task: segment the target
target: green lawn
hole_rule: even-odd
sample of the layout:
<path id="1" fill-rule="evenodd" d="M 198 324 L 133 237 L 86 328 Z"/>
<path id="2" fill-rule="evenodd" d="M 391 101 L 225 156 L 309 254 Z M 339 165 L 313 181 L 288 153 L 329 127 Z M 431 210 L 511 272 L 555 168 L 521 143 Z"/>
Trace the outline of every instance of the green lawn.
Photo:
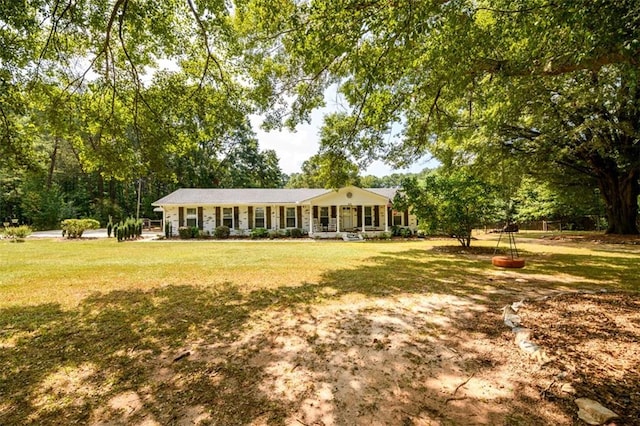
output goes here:
<path id="1" fill-rule="evenodd" d="M 184 376 L 183 387 L 163 385 L 157 360 L 194 342 L 206 341 L 228 346 L 236 344 L 239 334 L 260 316 L 342 300 L 348 303 L 379 298 L 429 294 L 475 298 L 486 304 L 499 304 L 501 288 L 512 292 L 516 279 L 530 287 L 551 289 L 600 288 L 639 291 L 640 248 L 585 244 L 548 244 L 528 238 L 519 245 L 527 260 L 527 268 L 517 271 L 497 270 L 489 263 L 495 237 L 472 243 L 487 250 L 478 255 L 472 252 L 452 253 L 440 246 L 453 245 L 453 241 L 423 241 L 350 243 L 338 242 L 136 242 L 118 243 L 113 240 L 28 240 L 23 243 L 0 242 L 0 424 L 39 424 L 86 423 L 110 416 L 99 411 L 106 400 L 130 389 L 146 389 L 158 400 L 147 409 L 162 423 L 172 423 L 171 410 L 199 400 L 204 389 L 219 396 L 209 401 L 219 419 L 254 419 L 263 414 L 276 423 L 285 416 L 289 407 L 255 395 L 249 397 L 240 391 L 259 375 L 248 363 L 224 362 L 218 368 L 230 381 L 222 388 L 207 381 L 207 367 L 195 362 L 169 365 L 173 373 Z M 71 395 L 64 390 L 69 386 L 77 390 Z"/>
<path id="2" fill-rule="evenodd" d="M 482 256 L 457 255 L 430 251 L 435 246 L 456 244 L 448 240 L 391 242 L 371 242 L 355 244 L 335 242 L 172 242 L 118 243 L 112 239 L 71 241 L 51 240 L 30 240 L 24 243 L 0 242 L 0 307 L 33 306 L 49 303 L 59 304 L 63 309 L 76 306 L 88 297 L 119 290 L 152 290 L 169 286 L 193 286 L 204 291 L 219 291 L 232 286 L 245 295 L 255 291 L 274 291 L 306 285 L 337 286 L 340 291 L 387 291 L 410 290 L 411 281 L 423 282 L 427 273 L 430 280 L 421 285 L 432 291 L 438 291 L 438 282 L 453 280 L 474 281 L 490 275 L 496 271 L 488 262 L 496 237 L 474 242 L 473 247 L 488 247 L 489 253 Z M 635 267 L 640 257 L 640 247 L 632 246 L 623 252 L 619 247 L 588 244 L 543 245 L 526 239 L 518 245 L 528 260 L 527 268 L 517 272 L 526 276 L 561 274 L 575 284 L 600 284 L 616 288 L 637 289 L 639 279 Z"/>

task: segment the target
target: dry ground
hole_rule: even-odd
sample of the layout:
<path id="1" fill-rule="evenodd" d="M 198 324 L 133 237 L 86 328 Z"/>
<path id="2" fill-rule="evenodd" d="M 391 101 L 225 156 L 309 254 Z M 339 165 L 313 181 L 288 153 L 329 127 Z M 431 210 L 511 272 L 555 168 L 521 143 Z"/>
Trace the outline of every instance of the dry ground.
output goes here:
<path id="1" fill-rule="evenodd" d="M 298 285 L 289 288 L 244 294 L 233 284 L 215 292 L 191 286 L 170 285 L 137 291 L 112 291 L 87 297 L 77 308 L 62 310 L 53 305 L 4 309 L 0 318 L 0 424 L 189 425 L 196 424 L 235 425 L 446 425 L 499 424 L 512 425 L 579 424 L 573 399 L 579 397 L 594 398 L 622 416 L 615 424 L 640 424 L 640 298 L 637 291 L 599 290 L 610 272 L 595 270 L 579 285 L 569 257 L 554 258 L 560 264 L 547 274 L 543 264 L 532 273 L 486 268 L 493 251 L 482 247 L 471 249 L 431 247 L 439 262 L 425 265 L 425 250 L 409 250 L 382 256 L 365 267 L 328 273 L 321 282 Z M 502 323 L 502 306 L 526 298 L 520 313 L 524 325 L 533 329 L 533 340 L 544 348 L 552 361 L 542 365 L 515 349 L 512 332 Z M 615 268 L 628 270 L 638 264 L 636 251 Z M 529 255 L 541 265 L 545 254 Z M 352 284 L 354 280 L 372 280 L 370 285 Z M 583 267 L 597 268 L 600 257 Z M 387 265 L 398 265 L 391 274 Z M 443 273 L 449 269 L 465 273 Z"/>

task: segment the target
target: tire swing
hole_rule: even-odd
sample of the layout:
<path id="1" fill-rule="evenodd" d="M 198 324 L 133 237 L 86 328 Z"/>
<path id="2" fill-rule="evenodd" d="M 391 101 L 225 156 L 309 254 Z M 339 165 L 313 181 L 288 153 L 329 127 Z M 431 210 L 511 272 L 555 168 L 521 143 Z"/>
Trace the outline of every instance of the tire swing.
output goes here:
<path id="1" fill-rule="evenodd" d="M 523 268 L 525 265 L 525 259 L 520 257 L 516 245 L 514 234 L 514 230 L 517 230 L 516 225 L 507 223 L 507 225 L 501 230 L 497 245 L 494 251 L 494 255 L 492 258 L 492 264 L 497 267 L 506 268 Z M 495 255 L 498 250 L 503 234 L 506 234 L 509 242 L 509 255 L 505 256 L 497 256 Z"/>

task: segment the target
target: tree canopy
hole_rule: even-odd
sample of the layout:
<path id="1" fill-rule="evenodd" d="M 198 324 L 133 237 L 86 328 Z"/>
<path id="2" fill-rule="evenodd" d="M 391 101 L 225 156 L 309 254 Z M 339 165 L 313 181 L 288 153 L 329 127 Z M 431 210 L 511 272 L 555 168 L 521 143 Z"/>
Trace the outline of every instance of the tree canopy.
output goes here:
<path id="1" fill-rule="evenodd" d="M 497 218 L 496 199 L 495 188 L 470 174 L 463 169 L 450 173 L 445 173 L 441 170 L 428 174 L 421 180 L 415 177 L 410 177 L 403 182 L 402 189 L 397 195 L 394 201 L 394 207 L 401 210 L 410 209 L 418 219 L 420 228 L 431 234 L 444 234 L 456 238 L 463 247 L 470 247 L 472 230 L 485 224 L 495 222 Z"/>
<path id="2" fill-rule="evenodd" d="M 538 0 L 431 0 L 427 1 L 295 0 L 24 0 L 3 2 L 0 8 L 0 179 L 7 183 L 0 196 L 2 215 L 36 209 L 42 196 L 54 204 L 33 213 L 47 222 L 55 210 L 82 214 L 116 212 L 123 205 L 130 206 L 138 187 L 150 194 L 165 193 L 180 183 L 274 186 L 281 179 L 273 152 L 260 152 L 247 124 L 249 113 L 265 114 L 267 128 L 310 121 L 310 112 L 323 105 L 326 89 L 336 90 L 343 102 L 339 111 L 326 117 L 319 154 L 327 164 L 343 164 L 326 174 L 333 185 L 351 180 L 350 164 L 360 169 L 378 159 L 401 167 L 428 152 L 451 167 L 470 166 L 491 181 L 504 180 L 504 165 L 539 176 L 581 173 L 599 189 L 611 233 L 637 233 L 640 166 L 640 4 L 634 0 L 572 0 L 561 2 Z M 48 193 L 29 196 L 40 184 Z M 239 181 L 236 172 L 251 175 Z"/>
<path id="3" fill-rule="evenodd" d="M 637 233 L 640 162 L 640 4 L 631 0 L 574 0 L 565 2 L 488 0 L 482 1 L 394 1 L 322 0 L 305 2 L 249 0 L 238 5 L 237 19 L 245 37 L 246 62 L 258 87 L 294 97 L 293 103 L 279 95 L 266 104 L 274 121 L 292 125 L 309 119 L 309 112 L 323 103 L 323 92 L 334 85 L 345 100 L 346 110 L 329 125 L 338 132 L 320 148 L 342 153 L 360 164 L 379 158 L 400 166 L 427 152 L 446 160 L 492 170 L 507 157 L 531 169 L 578 171 L 596 180 L 605 204 L 610 233 Z"/>
<path id="4" fill-rule="evenodd" d="M 105 221 L 109 215 L 123 217 L 135 211 L 136 191 L 143 190 L 144 215 L 152 215 L 150 202 L 179 186 L 280 186 L 283 178 L 274 151 L 262 152 L 248 123 L 248 116 L 252 109 L 242 75 L 232 60 L 237 47 L 230 19 L 233 4 L 216 0 L 148 0 L 142 1 L 120 0 L 25 0 L 1 2 L 0 13 L 0 179 L 4 183 L 0 201 L 0 216 L 26 217 L 37 227 L 54 227 L 63 217 L 92 216 Z"/>

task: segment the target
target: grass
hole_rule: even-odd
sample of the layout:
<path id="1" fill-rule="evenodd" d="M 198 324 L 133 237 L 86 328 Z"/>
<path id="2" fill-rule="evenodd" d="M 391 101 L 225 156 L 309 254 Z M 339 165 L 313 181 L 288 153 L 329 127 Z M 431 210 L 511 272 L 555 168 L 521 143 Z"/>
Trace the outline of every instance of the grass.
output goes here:
<path id="1" fill-rule="evenodd" d="M 112 240 L 59 241 L 55 240 L 33 241 L 19 245 L 0 242 L 0 247 L 5 254 L 0 262 L 3 273 L 0 277 L 1 300 L 0 307 L 34 305 L 45 303 L 59 303 L 63 308 L 76 306 L 89 295 L 117 290 L 149 290 L 163 286 L 186 285 L 213 290 L 231 284 L 239 286 L 243 292 L 279 288 L 285 286 L 295 287 L 307 283 L 319 283 L 324 275 L 332 270 L 347 270 L 361 267 L 381 252 L 400 253 L 410 247 L 425 247 L 419 243 L 393 244 L 386 242 L 352 245 L 335 242 L 306 243 L 294 242 L 219 242 L 118 243 Z"/>
<path id="2" fill-rule="evenodd" d="M 117 415 L 127 423 L 138 423 L 150 415 L 162 424 L 173 423 L 180 407 L 207 407 L 207 413 L 222 424 L 243 424 L 262 417 L 269 423 L 279 423 L 291 408 L 285 403 L 276 404 L 261 393 L 244 391 L 256 388 L 262 371 L 248 361 L 253 354 L 240 352 L 214 360 L 193 359 L 188 363 L 173 363 L 173 357 L 195 342 L 234 346 L 240 333 L 261 316 L 284 309 L 300 309 L 334 300 L 349 304 L 359 300 L 414 294 L 458 295 L 490 303 L 517 278 L 548 289 L 586 287 L 638 291 L 640 284 L 637 272 L 640 259 L 640 248 L 622 252 L 606 245 L 544 244 L 530 238 L 520 244 L 528 263 L 523 271 L 501 271 L 490 266 L 490 254 L 456 253 L 436 249 L 454 243 L 450 241 L 424 241 L 351 243 L 335 242 L 174 242 L 117 243 L 113 240 L 31 240 L 19 245 L 0 240 L 0 395 L 0 424 L 32 424 L 91 423 Z M 125 418 L 117 399 L 134 390 L 152 396 Z M 474 246 L 494 248 L 495 237 L 474 242 Z M 171 383 L 162 376 L 171 374 Z"/>

